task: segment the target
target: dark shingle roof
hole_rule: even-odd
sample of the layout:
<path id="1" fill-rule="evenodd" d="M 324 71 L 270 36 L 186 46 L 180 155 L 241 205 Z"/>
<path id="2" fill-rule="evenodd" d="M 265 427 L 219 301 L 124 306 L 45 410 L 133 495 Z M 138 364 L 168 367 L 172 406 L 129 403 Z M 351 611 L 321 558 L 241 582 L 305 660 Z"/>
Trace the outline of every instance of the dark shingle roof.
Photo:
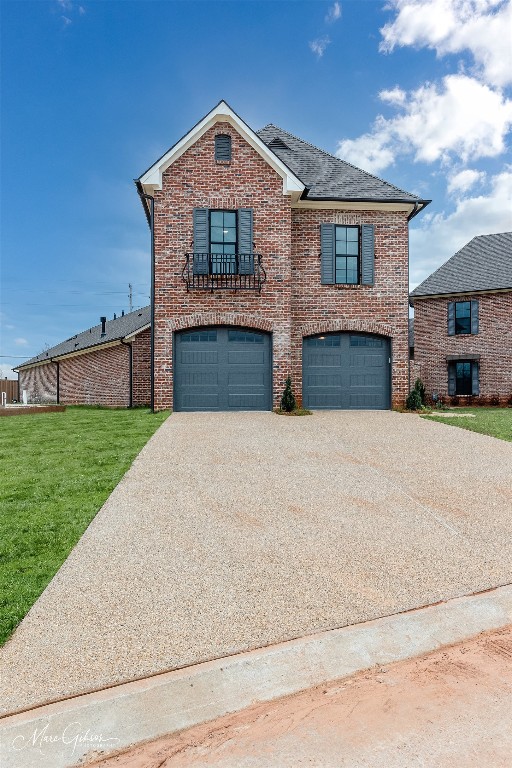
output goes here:
<path id="1" fill-rule="evenodd" d="M 512 232 L 478 236 L 474 238 L 411 292 L 411 297 L 415 297 L 444 294 L 467 293 L 478 291 L 485 291 L 512 288 Z"/>
<path id="2" fill-rule="evenodd" d="M 318 148 L 274 125 L 270 124 L 256 133 L 269 147 L 292 171 L 308 188 L 307 199 L 338 199 L 342 200 L 417 203 L 417 202 L 428 203 L 415 195 L 405 191 Z"/>
<path id="3" fill-rule="evenodd" d="M 150 323 L 151 319 L 150 305 L 114 319 L 106 322 L 105 331 L 105 336 L 101 337 L 101 323 L 62 342 L 17 366 L 16 369 L 25 367 L 70 353 L 88 349 L 95 346 L 122 339 L 136 332 Z"/>

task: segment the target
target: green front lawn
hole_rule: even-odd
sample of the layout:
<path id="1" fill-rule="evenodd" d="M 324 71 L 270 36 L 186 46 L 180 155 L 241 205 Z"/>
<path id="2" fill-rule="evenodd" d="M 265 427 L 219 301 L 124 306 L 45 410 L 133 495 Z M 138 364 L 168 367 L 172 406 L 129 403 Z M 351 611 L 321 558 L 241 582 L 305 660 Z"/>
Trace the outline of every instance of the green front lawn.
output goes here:
<path id="1" fill-rule="evenodd" d="M 512 408 L 498 408 L 477 407 L 473 408 L 457 408 L 453 410 L 454 413 L 461 414 L 465 413 L 474 414 L 475 418 L 465 418 L 457 416 L 450 418 L 437 417 L 434 412 L 430 415 L 423 417 L 428 419 L 484 434 L 492 436 L 503 440 L 512 441 Z"/>
<path id="2" fill-rule="evenodd" d="M 167 417 L 168 413 L 151 414 L 147 409 L 117 410 L 80 407 L 70 407 L 65 412 L 15 416 L 0 418 L 0 644 L 7 639 L 60 567 L 97 512 L 150 437 Z"/>

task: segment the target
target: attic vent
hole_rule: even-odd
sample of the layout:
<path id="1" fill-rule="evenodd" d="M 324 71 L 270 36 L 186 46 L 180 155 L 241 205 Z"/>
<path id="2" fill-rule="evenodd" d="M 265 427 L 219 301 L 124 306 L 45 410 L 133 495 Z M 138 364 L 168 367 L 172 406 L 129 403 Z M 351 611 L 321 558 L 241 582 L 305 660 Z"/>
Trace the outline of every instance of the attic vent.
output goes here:
<path id="1" fill-rule="evenodd" d="M 268 145 L 271 149 L 275 149 L 290 150 L 290 148 L 281 138 L 277 137 L 270 141 Z"/>
<path id="2" fill-rule="evenodd" d="M 231 161 L 231 136 L 224 134 L 219 134 L 215 136 L 215 161 Z"/>

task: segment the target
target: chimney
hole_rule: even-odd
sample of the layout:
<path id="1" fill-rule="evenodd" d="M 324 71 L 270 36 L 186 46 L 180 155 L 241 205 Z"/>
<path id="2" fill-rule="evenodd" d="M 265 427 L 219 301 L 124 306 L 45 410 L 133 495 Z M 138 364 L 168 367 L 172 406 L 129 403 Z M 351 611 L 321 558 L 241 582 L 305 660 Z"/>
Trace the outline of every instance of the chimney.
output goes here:
<path id="1" fill-rule="evenodd" d="M 104 316 L 100 317 L 101 327 L 101 337 L 104 337 L 106 334 L 106 318 L 107 317 Z"/>
<path id="2" fill-rule="evenodd" d="M 125 311 L 124 313 L 124 309 L 123 308 L 121 316 L 124 317 Z"/>
<path id="3" fill-rule="evenodd" d="M 113 318 L 115 321 L 117 319 L 116 314 L 117 313 L 114 313 Z"/>

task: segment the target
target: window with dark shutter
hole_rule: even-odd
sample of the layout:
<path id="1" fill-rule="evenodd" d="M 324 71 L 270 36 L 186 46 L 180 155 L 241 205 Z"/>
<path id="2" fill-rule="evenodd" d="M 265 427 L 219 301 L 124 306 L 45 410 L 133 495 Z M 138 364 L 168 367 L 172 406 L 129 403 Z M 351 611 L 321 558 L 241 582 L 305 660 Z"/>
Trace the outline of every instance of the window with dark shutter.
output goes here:
<path id="1" fill-rule="evenodd" d="M 224 134 L 219 134 L 215 136 L 215 161 L 230 161 L 232 153 L 231 146 L 231 136 Z"/>
<path id="2" fill-rule="evenodd" d="M 209 209 L 205 208 L 195 208 L 193 211 L 193 231 L 194 237 L 193 252 L 193 275 L 207 275 L 209 270 L 209 233 L 208 231 Z"/>
<path id="3" fill-rule="evenodd" d="M 362 242 L 361 247 L 361 256 L 362 266 L 361 270 L 362 278 L 362 284 L 367 285 L 374 285 L 374 226 L 370 224 L 363 224 L 362 229 L 361 238 Z"/>
<path id="4" fill-rule="evenodd" d="M 238 273 L 241 275 L 254 275 L 253 237 L 253 210 L 248 208 L 240 208 L 238 211 Z"/>
<path id="5" fill-rule="evenodd" d="M 325 223 L 321 225 L 321 284 L 335 284 L 334 273 L 334 240 L 335 225 Z"/>

